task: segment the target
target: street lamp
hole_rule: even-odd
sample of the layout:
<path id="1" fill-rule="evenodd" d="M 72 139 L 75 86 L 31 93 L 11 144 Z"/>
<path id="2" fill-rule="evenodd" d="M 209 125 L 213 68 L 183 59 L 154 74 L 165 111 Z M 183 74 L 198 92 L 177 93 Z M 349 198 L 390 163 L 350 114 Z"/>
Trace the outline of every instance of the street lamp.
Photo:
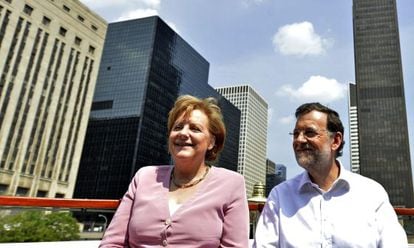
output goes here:
<path id="1" fill-rule="evenodd" d="M 107 217 L 105 215 L 99 214 L 98 213 L 98 217 L 100 217 L 104 218 L 104 223 L 103 232 L 107 231 L 106 230 L 107 224 Z"/>

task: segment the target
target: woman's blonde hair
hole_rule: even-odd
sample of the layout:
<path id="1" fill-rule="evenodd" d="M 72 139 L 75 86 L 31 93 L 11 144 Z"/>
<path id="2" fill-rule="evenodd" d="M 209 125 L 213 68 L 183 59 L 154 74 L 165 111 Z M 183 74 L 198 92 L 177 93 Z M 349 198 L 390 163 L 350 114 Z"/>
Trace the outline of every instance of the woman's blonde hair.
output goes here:
<path id="1" fill-rule="evenodd" d="M 215 143 L 214 147 L 206 152 L 205 159 L 207 161 L 212 161 L 216 159 L 218 155 L 222 150 L 224 146 L 226 131 L 220 107 L 217 104 L 217 100 L 212 97 L 202 99 L 189 95 L 183 95 L 178 97 L 175 103 L 173 108 L 170 110 L 168 118 L 168 133 L 170 133 L 176 120 L 184 113 L 185 117 L 189 116 L 193 110 L 199 110 L 205 113 L 208 119 L 209 127 L 208 125 L 209 132 L 213 135 L 215 139 Z"/>

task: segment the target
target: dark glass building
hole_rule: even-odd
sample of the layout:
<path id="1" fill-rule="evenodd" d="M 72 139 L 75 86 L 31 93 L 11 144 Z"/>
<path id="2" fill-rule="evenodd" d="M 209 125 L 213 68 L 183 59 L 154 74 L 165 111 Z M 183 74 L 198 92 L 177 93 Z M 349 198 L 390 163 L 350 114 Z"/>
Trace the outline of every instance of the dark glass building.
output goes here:
<path id="1" fill-rule="evenodd" d="M 359 147 L 360 173 L 374 179 L 383 185 L 387 191 L 394 206 L 400 206 L 413 207 L 413 188 L 405 101 L 399 35 L 396 0 L 353 0 L 354 49 L 355 55 L 355 66 Z"/>
<path id="2" fill-rule="evenodd" d="M 109 24 L 106 38 L 94 97 L 76 184 L 74 197 L 117 199 L 124 194 L 131 179 L 138 169 L 147 165 L 160 165 L 171 164 L 167 142 L 167 123 L 168 113 L 177 97 L 182 94 L 190 94 L 200 97 L 212 96 L 217 98 L 222 109 L 228 133 L 224 150 L 215 165 L 237 171 L 240 111 L 215 91 L 208 83 L 209 63 L 165 23 L 158 16 Z"/>

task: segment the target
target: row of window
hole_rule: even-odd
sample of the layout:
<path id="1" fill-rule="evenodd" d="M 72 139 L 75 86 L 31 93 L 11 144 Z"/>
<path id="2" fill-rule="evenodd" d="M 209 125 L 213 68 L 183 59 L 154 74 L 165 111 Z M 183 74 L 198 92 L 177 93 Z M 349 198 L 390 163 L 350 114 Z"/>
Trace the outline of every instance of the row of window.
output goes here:
<path id="1" fill-rule="evenodd" d="M 14 195 L 17 196 L 28 196 L 30 189 L 25 187 L 17 187 L 16 192 Z M 0 195 L 6 195 L 9 187 L 9 185 L 5 184 L 0 184 Z M 48 195 L 48 191 L 40 190 L 39 189 L 36 193 L 36 197 L 47 197 Z M 55 196 L 55 198 L 64 198 L 66 194 L 62 193 L 56 193 Z"/>
<path id="2" fill-rule="evenodd" d="M 23 11 L 25 13 L 30 16 L 32 13 L 34 9 L 30 5 L 26 4 L 25 5 Z M 51 20 L 49 17 L 45 16 L 43 16 L 42 23 L 43 25 L 48 26 L 50 25 L 51 21 Z M 59 32 L 60 35 L 64 37 L 66 36 L 67 30 L 66 28 L 62 27 L 60 27 Z M 75 36 L 74 43 L 75 45 L 80 46 L 82 41 L 81 37 Z M 95 50 L 95 47 L 91 45 L 89 47 L 89 53 L 94 54 Z M 83 22 L 85 20 L 82 16 L 78 15 L 78 19 Z M 69 11 L 71 10 L 66 6 L 64 5 L 64 10 Z M 97 27 L 93 25 L 92 24 L 92 29 L 96 31 L 97 29 Z"/>

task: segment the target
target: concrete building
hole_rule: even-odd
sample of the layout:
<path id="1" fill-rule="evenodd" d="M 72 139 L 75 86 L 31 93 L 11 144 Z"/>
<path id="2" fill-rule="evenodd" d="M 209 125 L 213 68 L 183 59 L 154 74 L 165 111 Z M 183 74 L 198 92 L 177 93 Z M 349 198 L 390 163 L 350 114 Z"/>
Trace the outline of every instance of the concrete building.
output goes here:
<path id="1" fill-rule="evenodd" d="M 395 0 L 353 0 L 353 17 L 356 87 L 356 98 L 358 125 L 360 173 L 374 179 L 384 186 L 390 197 L 391 203 L 396 206 L 414 207 L 414 198 L 407 121 L 400 47 L 397 11 L 397 5 Z"/>
<path id="2" fill-rule="evenodd" d="M 239 149 L 238 170 L 245 178 L 247 191 L 247 195 L 251 195 L 254 185 L 259 182 L 266 183 L 266 161 L 267 139 L 268 104 L 265 101 L 254 89 L 247 85 L 241 85 L 239 86 L 232 86 L 216 88 L 217 91 L 237 107 L 241 110 L 240 133 Z"/>
<path id="3" fill-rule="evenodd" d="M 107 26 L 107 22 L 91 11 L 77 0 L 69 1 L 58 0 L 52 1 L 22 0 L 0 0 L 0 159 L 0 195 L 38 196 L 43 197 L 72 197 L 76 177 L 98 70 Z"/>
<path id="4" fill-rule="evenodd" d="M 154 16 L 109 24 L 106 38 L 89 122 L 75 190 L 75 198 L 95 198 L 118 199 L 125 193 L 132 177 L 142 166 L 172 164 L 168 149 L 167 117 L 169 112 L 178 96 L 182 94 L 190 94 L 200 97 L 216 97 L 222 109 L 227 131 L 227 137 L 224 149 L 215 165 L 217 165 L 237 172 L 238 147 L 241 112 L 208 84 L 209 63 L 159 17 Z"/>

